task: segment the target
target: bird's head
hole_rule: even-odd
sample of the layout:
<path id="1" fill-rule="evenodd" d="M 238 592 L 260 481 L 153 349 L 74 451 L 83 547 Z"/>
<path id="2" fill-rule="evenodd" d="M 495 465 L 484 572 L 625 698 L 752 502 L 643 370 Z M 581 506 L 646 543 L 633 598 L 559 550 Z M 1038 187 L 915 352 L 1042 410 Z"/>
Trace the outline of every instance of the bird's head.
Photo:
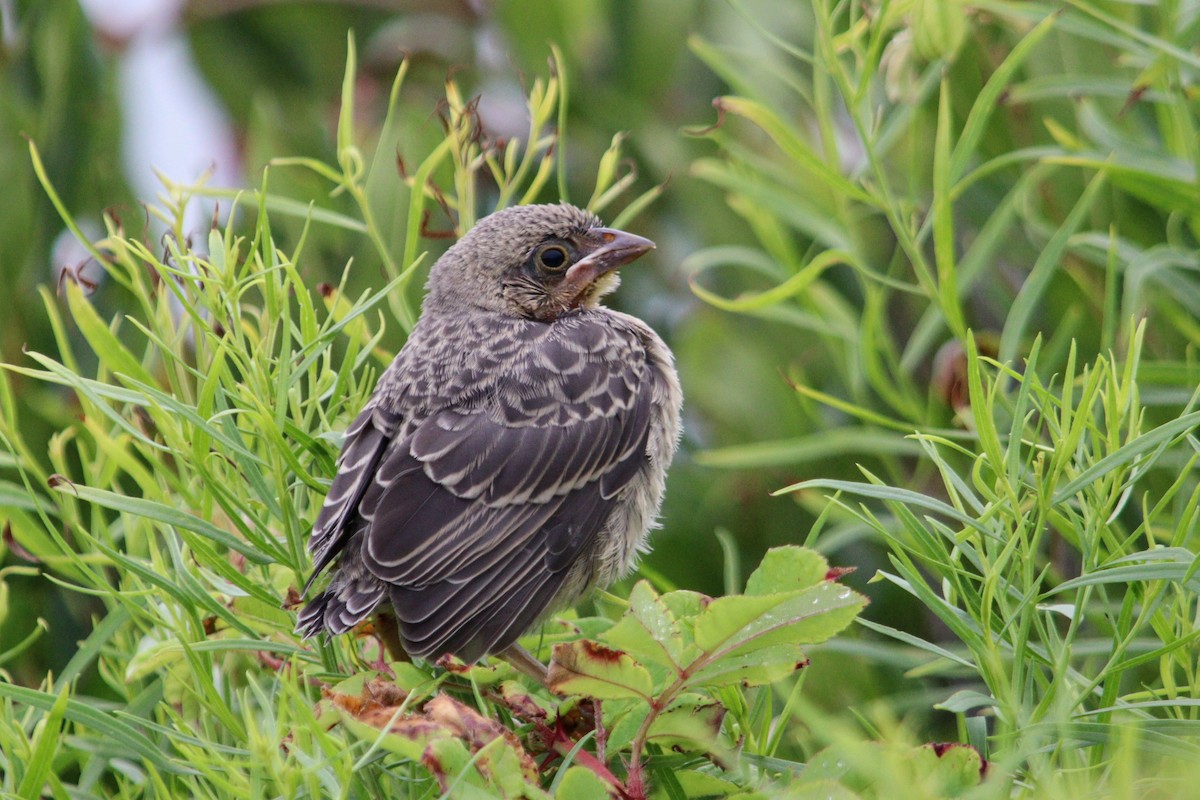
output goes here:
<path id="1" fill-rule="evenodd" d="M 568 204 L 513 206 L 483 218 L 433 265 L 428 283 L 429 301 L 435 307 L 448 310 L 470 306 L 526 318 L 548 321 L 577 308 L 590 307 L 620 283 L 615 271 L 656 246 L 648 239 L 604 226 L 594 214 Z"/>

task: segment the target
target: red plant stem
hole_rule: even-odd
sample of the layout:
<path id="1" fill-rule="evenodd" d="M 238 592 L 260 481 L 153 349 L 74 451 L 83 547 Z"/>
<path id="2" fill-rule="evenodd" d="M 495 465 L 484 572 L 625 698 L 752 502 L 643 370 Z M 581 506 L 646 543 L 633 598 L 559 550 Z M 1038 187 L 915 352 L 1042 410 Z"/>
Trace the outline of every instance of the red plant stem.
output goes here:
<path id="1" fill-rule="evenodd" d="M 596 747 L 596 754 L 599 761 L 603 763 L 607 763 L 606 753 L 607 735 L 607 731 L 603 724 L 602 717 L 602 702 L 594 698 L 593 703 L 594 724 Z"/>
<path id="2" fill-rule="evenodd" d="M 617 791 L 620 797 L 629 800 L 639 800 L 636 796 L 631 794 L 624 784 L 609 770 L 605 763 L 600 760 L 585 749 L 580 749 L 573 755 L 574 762 L 590 770 Z M 570 738 L 560 726 L 555 726 L 551 748 L 565 759 L 577 743 Z"/>

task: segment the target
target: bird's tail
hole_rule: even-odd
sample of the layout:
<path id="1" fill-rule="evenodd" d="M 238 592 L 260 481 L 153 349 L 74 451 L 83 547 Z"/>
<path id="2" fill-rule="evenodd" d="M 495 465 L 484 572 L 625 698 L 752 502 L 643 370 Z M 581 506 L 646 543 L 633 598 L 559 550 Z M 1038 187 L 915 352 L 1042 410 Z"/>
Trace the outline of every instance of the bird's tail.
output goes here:
<path id="1" fill-rule="evenodd" d="M 307 639 L 323 632 L 334 635 L 346 632 L 370 615 L 385 598 L 386 585 L 373 576 L 365 567 L 353 550 L 345 553 L 333 580 L 325 591 L 307 603 L 299 613 L 295 630 Z"/>

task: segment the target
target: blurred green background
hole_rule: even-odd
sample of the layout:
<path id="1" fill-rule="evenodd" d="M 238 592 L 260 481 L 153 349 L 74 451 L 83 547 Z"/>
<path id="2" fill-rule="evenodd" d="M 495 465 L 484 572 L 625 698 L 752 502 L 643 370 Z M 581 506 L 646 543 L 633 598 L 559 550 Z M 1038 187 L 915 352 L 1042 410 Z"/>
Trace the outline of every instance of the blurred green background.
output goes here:
<path id="1" fill-rule="evenodd" d="M 244 186 L 258 186 L 269 158 L 306 155 L 333 163 L 348 31 L 359 51 L 356 118 L 361 140 L 373 147 L 397 67 L 408 56 L 396 181 L 407 167 L 405 147 L 421 153 L 444 136 L 439 114 L 448 74 L 481 100 L 480 117 L 490 136 L 508 137 L 524 129 L 524 87 L 547 72 L 552 42 L 561 50 L 570 91 L 566 135 L 569 198 L 582 203 L 591 193 L 595 167 L 617 132 L 627 133 L 621 170 L 637 177 L 608 217 L 639 192 L 663 185 L 661 196 L 630 225 L 659 243 L 655 254 L 628 271 L 613 304 L 647 319 L 675 349 L 686 396 L 686 436 L 646 570 L 666 583 L 716 594 L 734 588 L 769 546 L 807 541 L 825 503 L 817 493 L 770 497 L 775 489 L 809 478 L 860 479 L 859 464 L 891 484 L 940 495 L 946 492 L 905 433 L 919 428 L 963 432 L 962 335 L 968 327 L 1004 358 L 1017 360 L 1038 333 L 1046 336 L 1046 375 L 1060 372 L 1073 337 L 1082 363 L 1128 341 L 1134 317 L 1149 317 L 1143 398 L 1151 420 L 1169 418 L 1187 404 L 1198 379 L 1200 288 L 1196 258 L 1198 17 L 1189 4 L 1081 3 L 950 3 L 931 13 L 928 3 L 800 3 L 789 0 L 628 0 L 284 3 L 249 0 L 193 0 L 154 33 L 102 30 L 69 0 L 0 0 L 0 276 L 10 296 L 0 315 L 0 356 L 21 364 L 22 348 L 53 352 L 52 330 L 35 287 L 55 283 L 56 266 L 79 267 L 83 253 L 57 260 L 52 249 L 64 226 L 32 170 L 26 138 L 35 142 L 67 210 L 82 220 L 115 213 L 127 232 L 157 243 L 165 227 L 149 222 L 127 172 L 131 124 L 153 139 L 158 117 L 180 113 L 165 105 L 131 123 L 121 70 L 142 36 L 178 36 L 227 118 Z M 903 679 L 916 653 L 857 628 L 814 663 L 809 691 L 828 707 L 881 696 L 935 737 L 948 734 L 953 715 L 929 710 L 948 685 Z M 0 653 L 26 639 L 42 617 L 50 632 L 4 666 L 16 683 L 35 685 L 70 658 L 96 606 L 38 575 L 10 574 L 0 628 Z M 890 583 L 868 583 L 887 551 L 854 517 L 833 515 L 815 542 L 835 563 L 859 568 L 846 582 L 873 598 L 866 617 L 932 641 L 948 638 L 934 614 Z M 338 282 L 349 261 L 349 294 L 385 283 L 378 255 L 366 238 L 318 223 L 311 227 L 299 269 L 308 287 Z M 28 441 L 46 442 L 76 414 L 70 395 L 13 375 L 14 393 Z M 850 252 L 855 264 L 833 263 L 801 290 L 733 314 L 719 300 L 780 284 L 827 251 Z M 347 211 L 351 204 L 306 170 L 271 168 L 270 191 L 319 208 Z M 987 82 L 1036 25 L 1060 13 L 1058 24 L 1035 42 L 975 130 L 968 125 Z M 953 180 L 986 163 L 949 198 L 939 194 L 934 142 L 942 135 L 974 137 L 954 153 Z M 948 252 L 960 254 L 957 288 L 949 300 L 922 279 L 935 260 L 942 280 Z M 854 88 L 815 68 L 812 53 L 831 42 L 830 58 L 863 80 Z M 713 101 L 728 94 L 752 99 L 787 125 L 786 137 L 741 107 Z M 433 215 L 421 248 L 439 252 L 454 221 Z M 92 300 L 105 319 L 121 312 L 121 294 L 101 283 Z M 291 248 L 303 231 L 301 220 L 273 219 L 280 247 Z M 864 44 L 853 20 L 888 20 L 885 35 Z M 955 224 L 946 239 L 928 231 L 938 201 Z M 838 176 L 886 203 L 838 193 Z M 0 564 L 27 564 L 6 537 Z M 1109 181 L 1093 196 L 1084 189 L 1101 172 Z M 384 344 L 399 347 L 403 329 L 394 325 Z M 716 295 L 715 304 L 698 298 L 689 281 Z M 830 405 L 797 385 L 845 402 Z M 541 199 L 558 199 L 552 182 Z"/>

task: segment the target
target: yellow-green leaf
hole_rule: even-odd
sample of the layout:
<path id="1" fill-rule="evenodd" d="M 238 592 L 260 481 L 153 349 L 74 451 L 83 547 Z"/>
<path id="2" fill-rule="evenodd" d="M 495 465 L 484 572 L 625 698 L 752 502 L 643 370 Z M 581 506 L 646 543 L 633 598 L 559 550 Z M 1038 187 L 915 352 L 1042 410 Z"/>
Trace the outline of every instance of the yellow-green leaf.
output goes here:
<path id="1" fill-rule="evenodd" d="M 651 674 L 627 654 L 587 640 L 555 645 L 549 670 L 548 685 L 551 690 L 563 694 L 577 694 L 599 699 L 640 698 L 650 703 L 652 687 Z"/>

